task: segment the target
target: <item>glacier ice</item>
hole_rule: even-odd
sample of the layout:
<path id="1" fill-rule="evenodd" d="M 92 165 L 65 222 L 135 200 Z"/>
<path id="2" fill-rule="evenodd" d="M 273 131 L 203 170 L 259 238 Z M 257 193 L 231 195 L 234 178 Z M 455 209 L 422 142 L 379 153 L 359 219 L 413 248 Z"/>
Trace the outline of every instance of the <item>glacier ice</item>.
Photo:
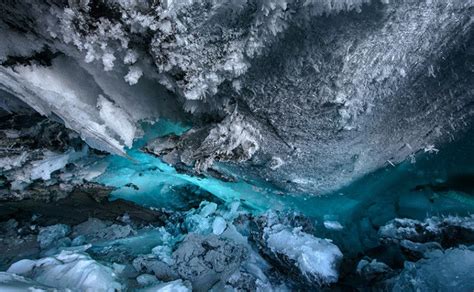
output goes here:
<path id="1" fill-rule="evenodd" d="M 220 235 L 221 234 L 225 231 L 227 223 L 226 222 L 223 217 L 218 216 L 218 217 L 215 218 L 212 224 L 213 233 L 216 235 Z"/>
<path id="2" fill-rule="evenodd" d="M 207 290 L 282 291 L 319 289 L 392 290 L 471 290 L 474 192 L 472 160 L 473 40 L 472 1 L 298 0 L 87 1 L 25 0 L 0 3 L 0 245 L 0 270 L 0 289 L 81 289 L 174 291 Z"/>
<path id="3" fill-rule="evenodd" d="M 87 254 L 74 253 L 66 251 L 62 251 L 58 255 L 37 260 L 22 260 L 13 264 L 7 271 L 7 272 L 16 274 L 31 278 L 37 282 L 48 286 L 60 288 L 78 289 L 82 290 L 93 289 L 100 291 L 112 291 L 121 289 L 121 284 L 116 281 L 116 276 L 111 268 L 104 266 L 90 258 Z"/>
<path id="4" fill-rule="evenodd" d="M 180 158 L 203 171 L 222 162 L 237 176 L 252 175 L 288 191 L 319 193 L 332 191 L 383 166 L 399 163 L 421 151 L 453 139 L 473 117 L 468 105 L 472 98 L 471 67 L 472 45 L 470 14 L 473 1 L 370 1 L 362 0 L 328 1 L 184 1 L 146 2 L 142 1 L 80 2 L 51 1 L 43 3 L 28 0 L 10 5 L 2 4 L 1 34 L 4 42 L 0 49 L 0 86 L 2 93 L 21 100 L 43 115 L 60 119 L 93 147 L 122 155 L 140 133 L 139 121 L 163 118 L 198 121 L 196 130 L 208 125 L 208 134 Z"/>
<path id="5" fill-rule="evenodd" d="M 11 273 L 4 272 L 0 272 L 0 289 L 3 291 L 13 292 L 30 291 L 46 291 L 52 287 L 46 286 L 27 278 Z"/>

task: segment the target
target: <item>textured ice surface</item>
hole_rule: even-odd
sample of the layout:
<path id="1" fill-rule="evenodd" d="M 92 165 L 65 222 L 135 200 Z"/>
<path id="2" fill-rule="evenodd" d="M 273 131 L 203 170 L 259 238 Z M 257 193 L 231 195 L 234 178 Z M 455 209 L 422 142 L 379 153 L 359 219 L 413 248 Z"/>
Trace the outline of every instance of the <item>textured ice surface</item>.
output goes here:
<path id="1" fill-rule="evenodd" d="M 116 277 L 112 269 L 105 266 L 95 261 L 85 254 L 64 251 L 57 255 L 37 260 L 22 260 L 13 264 L 7 272 L 21 275 L 34 280 L 39 283 L 49 286 L 60 288 L 64 288 L 86 290 L 90 289 L 100 291 L 112 291 L 121 289 L 121 284 L 117 282 Z"/>
<path id="2" fill-rule="evenodd" d="M 32 280 L 12 273 L 4 272 L 0 272 L 0 291 L 11 292 L 34 291 L 47 291 L 53 288 L 38 283 Z"/>
<path id="3" fill-rule="evenodd" d="M 184 119 L 183 109 L 190 112 L 199 125 L 211 126 L 210 133 L 188 156 L 201 171 L 218 161 L 224 162 L 230 173 L 268 180 L 286 190 L 317 193 L 332 191 L 381 167 L 402 162 L 418 151 L 438 149 L 438 145 L 456 137 L 459 130 L 471 123 L 472 77 L 472 22 L 469 14 L 473 6 L 470 0 L 430 1 L 372 1 L 360 0 L 326 1 L 271 0 L 265 1 L 127 1 L 75 2 L 26 0 L 2 5 L 0 60 L 0 90 L 23 101 L 42 114 L 60 119 L 93 147 L 124 155 L 125 149 L 138 134 L 138 120 L 163 117 Z"/>
<path id="4" fill-rule="evenodd" d="M 41 228 L 38 234 L 38 238 L 37 239 L 39 243 L 41 248 L 44 249 L 50 247 L 53 243 L 57 245 L 57 241 L 65 237 L 69 234 L 71 230 L 70 227 L 64 224 L 58 224 L 54 225 Z"/>
<path id="5" fill-rule="evenodd" d="M 317 238 L 309 234 L 302 232 L 300 228 L 291 229 L 285 226 L 279 225 L 275 225 L 264 230 L 264 235 L 268 248 L 277 255 L 287 257 L 295 262 L 296 267 L 300 270 L 301 274 L 309 279 L 309 281 L 314 281 L 320 284 L 327 284 L 337 282 L 338 278 L 338 266 L 342 258 L 342 254 L 338 247 L 329 240 Z"/>
<path id="6" fill-rule="evenodd" d="M 322 284 L 357 286 L 350 278 L 365 278 L 367 285 L 399 272 L 404 261 L 407 267 L 392 281 L 397 289 L 469 289 L 463 285 L 470 282 L 470 250 L 459 247 L 460 243 L 472 244 L 472 195 L 472 148 L 444 147 L 443 143 L 460 138 L 460 132 L 472 123 L 472 1 L 369 1 L 361 0 L 327 1 L 270 0 L 262 1 L 45 1 L 26 0 L 0 4 L 0 65 L 0 104 L 7 112 L 23 110 L 24 104 L 77 132 L 90 146 L 123 156 L 107 156 L 108 167 L 98 181 L 116 188 L 111 198 L 126 198 L 143 205 L 173 210 L 165 227 L 134 231 L 134 227 L 91 219 L 74 230 L 74 245 L 71 250 L 42 260 L 17 262 L 16 271 L 40 282 L 57 286 L 57 274 L 66 285 L 88 285 L 93 280 L 78 277 L 90 268 L 78 268 L 85 262 L 92 264 L 101 279 L 115 284 L 111 270 L 85 255 L 77 256 L 82 244 L 92 241 L 91 254 L 110 260 L 128 261 L 127 265 L 115 264 L 115 271 L 129 272 L 132 280 L 140 273 L 155 274 L 164 290 L 186 289 L 173 280 L 188 280 L 198 289 L 231 287 L 246 290 L 270 290 L 274 284 L 299 289 L 299 284 L 313 287 Z M 2 191 L 13 198 L 18 190 L 22 199 L 30 183 L 33 195 L 51 191 L 50 184 L 62 190 L 73 188 L 61 182 L 75 180 L 71 157 L 79 148 L 48 152 L 37 146 L 37 152 L 23 150 L 1 160 L 5 175 L 0 175 Z M 188 127 L 162 122 L 152 134 L 174 134 L 157 140 L 147 149 L 163 159 L 139 151 L 151 137 L 145 126 L 144 140 L 134 141 L 142 132 L 138 121 L 163 117 L 185 119 L 184 108 L 195 127 L 178 138 Z M 259 212 L 269 209 L 298 210 L 310 218 L 290 215 L 255 232 L 252 227 Z M 68 239 L 64 230 L 58 225 L 39 231 L 39 244 L 48 248 L 55 239 L 60 250 Z M 7 225 L 8 233 L 1 242 L 35 238 L 36 227 Z M 309 197 L 338 188 L 378 168 L 374 174 L 329 196 Z M 1 132 L 4 149 L 10 149 L 21 130 Z M 219 205 L 237 201 L 254 214 L 223 210 Z M 90 176 L 78 173 L 77 179 L 98 177 L 102 169 L 96 167 Z M 253 251 L 249 240 L 260 248 Z M 434 266 L 447 267 L 439 272 Z"/>

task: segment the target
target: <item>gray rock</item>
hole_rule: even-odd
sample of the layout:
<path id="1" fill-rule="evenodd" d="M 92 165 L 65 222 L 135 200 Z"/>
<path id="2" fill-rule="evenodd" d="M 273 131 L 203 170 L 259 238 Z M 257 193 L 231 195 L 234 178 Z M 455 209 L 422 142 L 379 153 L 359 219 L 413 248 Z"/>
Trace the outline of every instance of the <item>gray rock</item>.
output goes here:
<path id="1" fill-rule="evenodd" d="M 389 266 L 382 262 L 380 262 L 375 259 L 372 260 L 368 259 L 362 259 L 358 264 L 356 269 L 357 273 L 363 277 L 366 281 L 371 281 L 377 279 L 379 279 L 392 271 L 392 270 Z"/>
<path id="2" fill-rule="evenodd" d="M 73 228 L 73 235 L 76 236 L 84 235 L 87 241 L 91 242 L 103 240 L 112 240 L 126 237 L 136 232 L 130 225 L 124 225 L 114 224 L 95 218 L 89 218 L 88 220 L 78 225 Z"/>
<path id="3" fill-rule="evenodd" d="M 394 285 L 390 291 L 472 291 L 474 288 L 474 275 L 472 272 L 474 269 L 474 250 L 463 248 L 449 249 L 443 252 L 439 251 L 429 254 L 427 259 L 423 259 L 416 262 L 405 262 L 405 266 L 399 276 L 395 277 L 387 283 Z"/>
<path id="4" fill-rule="evenodd" d="M 173 257 L 175 262 L 174 266 L 180 278 L 188 280 L 192 283 L 194 291 L 206 291 L 219 282 L 223 283 L 240 267 L 240 263 L 247 258 L 247 250 L 242 246 L 236 244 L 228 240 L 220 238 L 212 234 L 207 236 L 192 234 L 188 234 L 184 240 L 173 253 Z"/>

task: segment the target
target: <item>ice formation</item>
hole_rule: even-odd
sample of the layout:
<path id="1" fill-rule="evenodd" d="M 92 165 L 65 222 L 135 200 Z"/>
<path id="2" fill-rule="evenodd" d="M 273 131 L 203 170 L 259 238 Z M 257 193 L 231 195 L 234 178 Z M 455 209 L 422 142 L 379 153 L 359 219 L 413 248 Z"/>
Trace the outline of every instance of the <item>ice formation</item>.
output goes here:
<path id="1" fill-rule="evenodd" d="M 6 272 L 25 276 L 33 279 L 37 282 L 52 287 L 85 290 L 109 291 L 120 290 L 122 286 L 115 280 L 116 276 L 113 270 L 98 263 L 85 254 L 64 251 L 57 255 L 41 259 L 36 261 L 30 260 L 22 260 L 13 264 Z"/>
<path id="2" fill-rule="evenodd" d="M 403 271 L 395 280 L 393 291 L 403 291 L 412 290 L 423 291 L 442 290 L 447 291 L 451 290 L 468 291 L 474 288 L 473 276 L 471 272 L 474 267 L 474 261 L 473 263 L 474 254 L 472 250 L 467 248 L 459 248 L 457 249 L 451 249 L 447 250 L 443 253 L 438 251 L 429 254 L 427 259 L 423 259 L 416 263 L 406 263 Z"/>
<path id="3" fill-rule="evenodd" d="M 2 5 L 1 33 L 5 43 L 0 47 L 0 80 L 2 95 L 13 95 L 43 115 L 61 119 L 66 126 L 79 133 L 90 146 L 125 156 L 125 150 L 139 134 L 139 120 L 155 120 L 160 116 L 182 121 L 190 111 L 192 118 L 208 126 L 206 138 L 199 139 L 181 159 L 203 172 L 216 162 L 227 162 L 230 172 L 244 177 L 247 172 L 287 190 L 306 192 L 329 192 L 385 165 L 400 163 L 419 150 L 436 149 L 435 145 L 452 139 L 471 118 L 472 76 L 469 60 L 472 55 L 471 18 L 472 0 L 403 2 L 354 0 L 334 1 L 184 1 L 159 2 L 133 1 L 49 1 L 41 4 L 31 0 Z"/>
<path id="4" fill-rule="evenodd" d="M 171 291 L 305 291 L 323 290 L 392 291 L 472 291 L 474 254 L 474 138 L 473 127 L 473 0 L 388 1 L 384 0 L 176 0 L 156 1 L 138 0 L 0 1 L 0 247 L 0 290 Z"/>

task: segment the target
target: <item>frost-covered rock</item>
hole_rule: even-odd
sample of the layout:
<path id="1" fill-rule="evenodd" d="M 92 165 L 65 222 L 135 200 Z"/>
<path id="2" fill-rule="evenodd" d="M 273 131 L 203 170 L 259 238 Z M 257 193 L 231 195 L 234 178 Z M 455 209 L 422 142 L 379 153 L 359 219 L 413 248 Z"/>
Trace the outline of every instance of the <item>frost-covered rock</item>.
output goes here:
<path id="1" fill-rule="evenodd" d="M 426 256 L 427 253 L 437 250 L 443 250 L 442 246 L 437 242 L 423 242 L 425 243 L 414 242 L 405 239 L 405 240 L 400 241 L 400 247 L 405 256 L 410 260 L 414 260 L 415 261 Z"/>
<path id="2" fill-rule="evenodd" d="M 205 172 L 214 162 L 225 162 L 234 175 L 252 174 L 288 190 L 315 193 L 331 191 L 387 164 L 399 163 L 419 150 L 438 148 L 430 146 L 446 142 L 471 121 L 470 103 L 472 98 L 472 45 L 470 13 L 473 5 L 471 0 L 427 1 L 376 1 L 360 0 L 326 1 L 318 0 L 216 1 L 45 1 L 26 0 L 1 3 L 0 90 L 24 102 L 43 115 L 60 119 L 93 147 L 122 155 L 137 135 L 139 120 L 166 117 L 184 119 L 183 110 L 190 111 L 206 130 L 187 147 L 189 151 L 170 157 Z M 234 104 L 238 104 L 238 113 L 232 110 Z"/>
<path id="3" fill-rule="evenodd" d="M 358 262 L 356 269 L 356 272 L 364 278 L 365 280 L 370 281 L 381 277 L 386 275 L 392 271 L 392 269 L 386 264 L 382 262 L 380 262 L 375 259 L 371 260 L 363 259 Z"/>
<path id="4" fill-rule="evenodd" d="M 268 257 L 274 262 L 287 274 L 291 274 L 297 279 L 306 285 L 315 286 L 325 285 L 337 282 L 339 277 L 339 266 L 342 260 L 343 255 L 339 248 L 328 239 L 321 239 L 303 231 L 303 226 L 292 227 L 294 223 L 303 223 L 306 221 L 296 215 L 293 219 L 274 212 L 268 212 L 256 221 L 260 225 L 257 230 L 253 232 L 253 238 L 259 246 L 261 252 Z"/>
<path id="5" fill-rule="evenodd" d="M 393 279 L 394 282 L 393 291 L 472 291 L 474 288 L 474 275 L 472 272 L 474 269 L 474 250 L 466 248 L 458 248 L 454 249 L 449 249 L 443 252 L 439 251 L 431 253 L 427 259 L 423 259 L 415 263 L 411 262 L 406 262 L 403 270 L 399 276 Z"/>
<path id="6" fill-rule="evenodd" d="M 39 231 L 37 239 L 41 248 L 45 249 L 52 246 L 53 244 L 57 244 L 57 243 L 60 239 L 64 238 L 71 232 L 71 228 L 67 225 L 63 224 L 55 224 L 57 225 L 53 225 L 45 227 L 40 228 Z"/>
<path id="7" fill-rule="evenodd" d="M 473 242 L 474 240 L 474 215 L 463 217 L 455 216 L 439 217 L 435 216 L 426 218 L 424 221 L 420 221 L 412 219 L 408 219 L 396 218 L 380 228 L 379 235 L 386 240 L 395 240 L 397 241 L 406 240 L 423 243 L 436 241 L 446 247 L 453 246 L 459 244 Z"/>
<path id="8" fill-rule="evenodd" d="M 142 273 L 154 274 L 159 280 L 168 281 L 178 279 L 178 274 L 173 270 L 171 266 L 164 262 L 160 260 L 157 256 L 152 254 L 146 255 L 141 255 L 134 259 L 132 263 L 134 268 L 137 272 Z"/>
<path id="9" fill-rule="evenodd" d="M 101 264 L 90 258 L 87 254 L 64 251 L 55 256 L 43 258 L 38 260 L 21 260 L 11 265 L 7 272 L 17 274 L 32 279 L 37 282 L 48 286 L 63 289 L 94 290 L 97 291 L 113 291 L 122 289 L 122 285 L 118 282 L 112 269 Z"/>
<path id="10" fill-rule="evenodd" d="M 276 225 L 265 231 L 264 235 L 268 249 L 278 258 L 282 260 L 287 258 L 299 271 L 302 276 L 307 278 L 309 282 L 314 282 L 320 285 L 337 282 L 338 278 L 338 267 L 342 259 L 342 254 L 338 247 L 329 240 L 317 238 L 309 234 L 302 232 L 300 228 L 289 229 L 288 227 Z"/>

